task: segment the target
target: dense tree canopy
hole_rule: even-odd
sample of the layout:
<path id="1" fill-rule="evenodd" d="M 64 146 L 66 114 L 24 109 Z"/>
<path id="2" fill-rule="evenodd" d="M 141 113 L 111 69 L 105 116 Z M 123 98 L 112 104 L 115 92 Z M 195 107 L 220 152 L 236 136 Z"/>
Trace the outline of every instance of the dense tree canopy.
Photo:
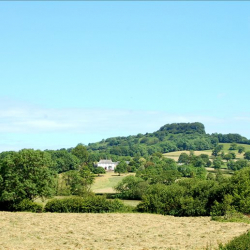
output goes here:
<path id="1" fill-rule="evenodd" d="M 4 157 L 0 161 L 0 202 L 6 202 L 15 203 L 20 201 L 24 199 L 34 200 L 38 197 L 47 197 L 53 195 L 55 191 L 56 181 L 56 177 L 50 168 L 53 163 L 50 154 L 38 150 L 24 149 L 18 152 L 11 152 Z"/>
<path id="2" fill-rule="evenodd" d="M 74 155 L 80 160 L 81 164 L 83 163 L 87 163 L 88 162 L 89 154 L 86 147 L 82 144 L 78 144 L 75 148 L 72 149 L 71 153 Z"/>

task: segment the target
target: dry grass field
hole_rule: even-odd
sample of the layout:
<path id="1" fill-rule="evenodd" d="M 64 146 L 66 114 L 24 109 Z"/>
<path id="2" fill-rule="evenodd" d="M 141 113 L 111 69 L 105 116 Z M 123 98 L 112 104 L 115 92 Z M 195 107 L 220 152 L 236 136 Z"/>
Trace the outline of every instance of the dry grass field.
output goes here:
<path id="1" fill-rule="evenodd" d="M 38 214 L 22 212 L 23 213 L 0 212 L 0 249 L 36 250 L 48 249 L 53 250 L 60 249 L 111 250 L 125 249 L 128 250 L 171 249 L 216 249 L 218 246 L 218 241 L 224 243 L 241 234 L 250 229 L 250 225 L 242 223 L 223 223 L 211 221 L 209 217 L 199 217 L 195 218 L 189 217 L 183 218 L 150 214 L 60 214 L 44 213 Z"/>

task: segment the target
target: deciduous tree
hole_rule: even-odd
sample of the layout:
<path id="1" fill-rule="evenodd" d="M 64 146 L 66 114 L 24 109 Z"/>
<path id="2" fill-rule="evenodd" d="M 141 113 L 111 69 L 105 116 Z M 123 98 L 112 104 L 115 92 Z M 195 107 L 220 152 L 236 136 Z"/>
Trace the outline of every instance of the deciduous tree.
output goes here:
<path id="1" fill-rule="evenodd" d="M 56 181 L 56 176 L 54 172 L 49 168 L 53 163 L 50 154 L 42 151 L 29 149 L 24 149 L 18 152 L 13 152 L 9 154 L 0 161 L 0 202 L 4 202 L 15 203 L 25 199 L 33 200 L 39 197 L 49 197 L 55 193 Z"/>
<path id="2" fill-rule="evenodd" d="M 119 177 L 121 173 L 126 173 L 127 171 L 127 163 L 125 161 L 121 161 L 116 167 L 114 171 L 116 172 L 114 173 L 119 173 Z"/>

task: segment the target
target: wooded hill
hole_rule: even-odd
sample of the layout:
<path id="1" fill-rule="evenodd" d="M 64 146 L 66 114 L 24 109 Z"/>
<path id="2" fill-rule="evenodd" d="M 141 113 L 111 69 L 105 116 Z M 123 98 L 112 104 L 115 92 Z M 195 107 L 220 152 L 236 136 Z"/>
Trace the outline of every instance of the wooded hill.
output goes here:
<path id="1" fill-rule="evenodd" d="M 133 136 L 108 138 L 96 143 L 90 143 L 87 148 L 90 151 L 101 154 L 123 156 L 147 156 L 157 152 L 165 153 L 182 150 L 205 150 L 212 149 L 219 143 L 233 143 L 233 142 L 245 144 L 250 144 L 250 140 L 238 134 L 222 134 L 218 133 L 208 134 L 205 131 L 205 126 L 201 123 L 195 122 L 193 123 L 179 123 L 167 124 L 163 126 L 158 130 L 152 133 L 141 134 L 141 133 Z"/>

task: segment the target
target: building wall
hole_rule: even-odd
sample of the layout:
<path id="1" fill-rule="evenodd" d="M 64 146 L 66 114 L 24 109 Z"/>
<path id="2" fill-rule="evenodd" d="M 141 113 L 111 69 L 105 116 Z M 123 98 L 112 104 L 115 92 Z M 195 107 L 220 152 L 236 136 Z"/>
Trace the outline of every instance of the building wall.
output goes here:
<path id="1" fill-rule="evenodd" d="M 102 167 L 106 170 L 108 171 L 109 170 L 115 171 L 114 170 L 117 164 L 115 163 L 111 163 L 107 164 L 103 163 L 97 163 L 98 168 L 99 167 Z"/>

